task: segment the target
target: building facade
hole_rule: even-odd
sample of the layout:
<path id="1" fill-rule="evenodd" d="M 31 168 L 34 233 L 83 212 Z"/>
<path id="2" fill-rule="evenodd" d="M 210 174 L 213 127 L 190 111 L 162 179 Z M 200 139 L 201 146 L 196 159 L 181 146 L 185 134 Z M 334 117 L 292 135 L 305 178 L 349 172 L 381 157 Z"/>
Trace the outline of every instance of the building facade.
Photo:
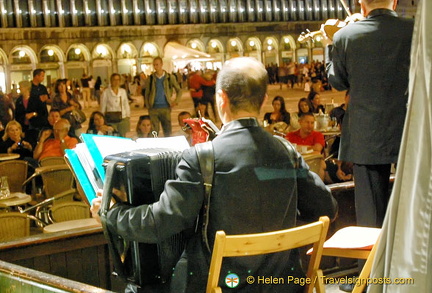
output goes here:
<path id="1" fill-rule="evenodd" d="M 239 56 L 252 56 L 266 64 L 278 64 L 292 60 L 303 63 L 315 60 L 323 60 L 323 47 L 319 34 L 304 42 L 299 42 L 298 38 L 302 32 L 318 30 L 321 24 L 329 18 L 345 19 L 347 13 L 340 0 L 276 0 L 272 1 L 254 0 L 73 0 L 0 0 L 0 87 L 7 93 L 21 80 L 30 80 L 32 71 L 36 68 L 45 68 L 47 85 L 57 78 L 79 79 L 84 73 L 107 80 L 112 72 L 124 73 L 134 75 L 142 71 L 149 73 L 152 69 L 151 64 L 154 57 L 159 56 L 164 57 L 164 47 L 169 42 L 176 42 L 182 45 L 208 54 L 211 58 L 204 62 L 205 66 L 215 68 L 219 67 L 228 59 Z M 178 58 L 164 61 L 173 69 L 181 68 L 187 63 Z M 347 9 L 358 13 L 359 7 L 356 1 L 350 0 L 345 3 Z"/>

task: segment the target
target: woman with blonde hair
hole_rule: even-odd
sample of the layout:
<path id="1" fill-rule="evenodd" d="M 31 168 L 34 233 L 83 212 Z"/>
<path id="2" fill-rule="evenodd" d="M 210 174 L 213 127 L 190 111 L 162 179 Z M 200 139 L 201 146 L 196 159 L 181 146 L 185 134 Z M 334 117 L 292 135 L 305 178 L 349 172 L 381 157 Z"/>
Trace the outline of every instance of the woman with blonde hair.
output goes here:
<path id="1" fill-rule="evenodd" d="M 22 128 L 19 122 L 12 120 L 6 126 L 4 134 L 0 143 L 0 153 L 15 153 L 20 155 L 19 159 L 23 159 L 27 157 L 32 158 L 33 156 L 33 149 L 32 145 L 28 142 L 24 140 L 24 135 L 22 131 Z"/>

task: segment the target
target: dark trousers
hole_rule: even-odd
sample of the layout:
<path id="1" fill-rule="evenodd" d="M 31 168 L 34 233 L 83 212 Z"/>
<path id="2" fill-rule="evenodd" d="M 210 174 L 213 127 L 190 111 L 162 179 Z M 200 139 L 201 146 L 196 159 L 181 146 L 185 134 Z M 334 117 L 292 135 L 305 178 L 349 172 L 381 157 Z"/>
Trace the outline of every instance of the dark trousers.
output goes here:
<path id="1" fill-rule="evenodd" d="M 193 102 L 194 106 L 194 109 L 196 109 L 198 105 L 198 103 L 203 99 L 200 97 L 192 97 Z"/>
<path id="2" fill-rule="evenodd" d="M 159 124 L 161 124 L 163 129 L 164 137 L 168 137 L 171 136 L 172 131 L 171 118 L 171 108 L 167 107 L 168 108 L 155 108 L 149 109 L 149 114 L 153 129 L 154 130 L 159 134 L 160 128 Z"/>
<path id="3" fill-rule="evenodd" d="M 381 227 L 384 219 L 390 195 L 389 188 L 390 164 L 380 165 L 362 165 L 354 164 L 353 171 L 355 186 L 355 205 L 357 220 L 357 225 L 361 226 L 376 227 Z"/>

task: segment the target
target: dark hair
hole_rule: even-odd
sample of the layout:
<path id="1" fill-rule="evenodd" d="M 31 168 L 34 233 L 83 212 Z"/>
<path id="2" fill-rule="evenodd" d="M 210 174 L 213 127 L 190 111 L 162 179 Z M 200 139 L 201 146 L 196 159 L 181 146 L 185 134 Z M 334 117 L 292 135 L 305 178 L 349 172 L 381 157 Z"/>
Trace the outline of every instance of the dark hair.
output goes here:
<path id="1" fill-rule="evenodd" d="M 309 108 L 309 110 L 310 114 L 312 110 L 312 106 L 311 103 L 309 99 L 305 97 L 304 97 L 300 99 L 298 103 L 298 112 L 299 116 L 303 113 L 301 109 L 300 104 L 303 102 L 307 103 L 307 104 Z"/>
<path id="2" fill-rule="evenodd" d="M 138 135 L 142 135 L 143 133 L 141 131 L 140 127 L 139 127 L 141 124 L 143 120 L 147 120 L 151 121 L 150 116 L 148 115 L 141 115 L 139 118 L 138 123 L 137 121 L 136 131 Z M 152 127 L 153 129 L 153 126 Z"/>
<path id="3" fill-rule="evenodd" d="M 95 126 L 94 121 L 95 115 L 98 115 L 101 116 L 104 120 L 105 125 L 106 123 L 105 117 L 103 113 L 99 111 L 93 111 L 91 115 L 89 121 L 88 129 L 95 129 Z"/>
<path id="4" fill-rule="evenodd" d="M 57 95 L 59 92 L 58 88 L 61 83 L 65 84 L 66 86 L 67 80 L 68 79 L 57 79 L 56 81 L 54 90 Z"/>
<path id="5" fill-rule="evenodd" d="M 216 82 L 216 93 L 220 90 L 224 91 L 228 97 L 230 104 L 230 108 L 231 112 L 236 113 L 242 110 L 253 112 L 259 112 L 266 95 L 268 79 L 268 75 L 266 70 L 262 63 L 251 57 L 239 57 L 228 60 L 219 73 Z"/>
<path id="6" fill-rule="evenodd" d="M 34 77 L 41 74 L 41 73 L 45 73 L 45 70 L 43 69 L 37 68 L 39 69 L 35 69 L 33 72 L 33 77 Z"/>
<path id="7" fill-rule="evenodd" d="M 191 116 L 190 112 L 186 111 L 183 111 L 178 114 L 178 118 L 181 116 L 187 115 Z"/>
<path id="8" fill-rule="evenodd" d="M 299 120 L 303 118 L 303 117 L 310 116 L 314 118 L 315 120 L 315 118 L 314 114 L 310 112 L 305 112 L 307 113 L 303 113 L 299 114 Z"/>
<path id="9" fill-rule="evenodd" d="M 60 113 L 60 110 L 56 108 L 51 108 L 49 112 L 49 113 L 56 112 Z"/>
<path id="10" fill-rule="evenodd" d="M 162 58 L 158 56 L 159 57 L 155 57 L 153 60 L 153 62 L 157 60 L 160 60 L 163 65 L 163 59 Z"/>
<path id="11" fill-rule="evenodd" d="M 281 103 L 281 107 L 280 111 L 282 115 L 286 115 L 288 113 L 286 109 L 284 98 L 280 96 L 277 96 L 273 99 L 272 104 L 276 101 L 279 101 Z"/>
<path id="12" fill-rule="evenodd" d="M 308 96 L 308 99 L 312 102 L 319 93 L 315 92 L 316 91 L 311 90 Z"/>
<path id="13" fill-rule="evenodd" d="M 110 79 L 110 83 L 114 77 L 117 76 L 121 78 L 121 75 L 118 73 L 115 73 L 111 74 Z"/>

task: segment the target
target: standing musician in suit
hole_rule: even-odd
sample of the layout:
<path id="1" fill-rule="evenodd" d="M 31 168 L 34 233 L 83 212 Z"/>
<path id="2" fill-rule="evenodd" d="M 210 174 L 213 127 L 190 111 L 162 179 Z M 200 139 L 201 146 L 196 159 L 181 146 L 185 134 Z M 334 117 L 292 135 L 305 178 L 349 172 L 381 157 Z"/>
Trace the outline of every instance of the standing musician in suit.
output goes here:
<path id="1" fill-rule="evenodd" d="M 267 97 L 267 72 L 261 63 L 252 58 L 236 58 L 229 61 L 218 75 L 216 86 L 216 102 L 221 119 L 224 125 L 220 133 L 212 142 L 215 160 L 215 170 L 209 212 L 208 239 L 212 250 L 216 230 L 223 230 L 228 234 L 240 234 L 266 232 L 295 227 L 297 213 L 309 220 L 317 220 L 322 214 L 334 218 L 337 211 L 337 205 L 329 190 L 317 176 L 311 172 L 304 161 L 293 148 L 274 137 L 263 129 L 258 122 L 259 112 L 264 101 Z M 107 214 L 107 227 L 113 232 L 128 240 L 150 243 L 156 243 L 186 229 L 194 229 L 197 217 L 203 205 L 204 197 L 203 180 L 195 148 L 190 148 L 184 152 L 176 171 L 178 179 L 167 181 L 159 201 L 152 204 L 135 207 L 120 203 L 115 204 Z M 246 284 L 246 276 L 304 276 L 300 266 L 298 252 L 294 250 L 275 254 L 229 259 L 222 266 L 221 276 L 226 276 L 229 271 L 239 275 L 240 281 L 238 288 L 228 290 L 234 292 L 301 292 L 304 288 L 292 284 L 259 286 Z M 186 274 L 181 274 L 177 266 L 172 282 L 171 292 L 205 292 L 211 255 L 202 239 L 202 231 L 199 229 L 188 238 L 184 255 L 187 261 Z M 97 197 L 92 204 L 92 214 L 97 218 L 101 200 Z M 219 284 L 223 288 L 227 288 L 222 277 Z M 184 284 L 185 289 L 178 285 L 179 281 Z"/>
<path id="2" fill-rule="evenodd" d="M 347 25 L 334 35 L 333 44 L 327 47 L 327 69 L 329 80 L 332 86 L 338 90 L 350 90 L 350 99 L 343 122 L 339 159 L 345 161 L 354 163 L 355 192 L 355 202 L 357 218 L 357 224 L 362 226 L 381 227 L 383 222 L 389 198 L 389 179 L 391 163 L 397 162 L 406 111 L 409 66 L 410 62 L 410 51 L 413 28 L 413 20 L 400 18 L 395 11 L 397 0 L 359 0 L 364 20 Z"/>

